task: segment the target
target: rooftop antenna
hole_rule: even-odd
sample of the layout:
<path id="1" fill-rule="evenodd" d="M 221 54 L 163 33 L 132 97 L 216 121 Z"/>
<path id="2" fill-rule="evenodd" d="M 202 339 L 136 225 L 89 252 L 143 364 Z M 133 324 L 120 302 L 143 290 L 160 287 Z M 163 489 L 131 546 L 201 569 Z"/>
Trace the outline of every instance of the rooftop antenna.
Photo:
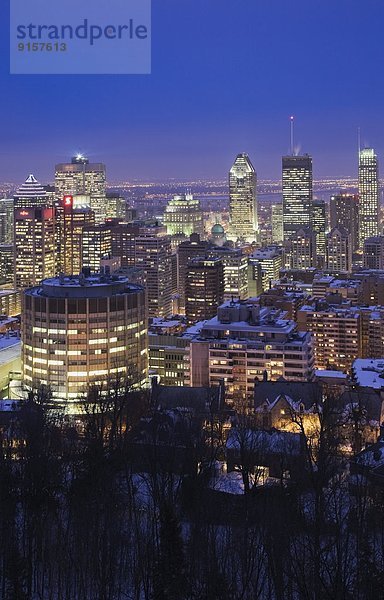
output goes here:
<path id="1" fill-rule="evenodd" d="M 294 116 L 291 116 L 290 119 L 290 146 L 291 154 L 293 157 L 294 153 Z"/>

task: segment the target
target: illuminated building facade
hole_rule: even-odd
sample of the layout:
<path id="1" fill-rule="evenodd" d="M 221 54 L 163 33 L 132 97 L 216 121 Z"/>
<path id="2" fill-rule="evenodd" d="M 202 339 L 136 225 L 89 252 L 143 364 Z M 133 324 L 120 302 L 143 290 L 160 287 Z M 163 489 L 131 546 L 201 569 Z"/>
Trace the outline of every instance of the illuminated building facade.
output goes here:
<path id="1" fill-rule="evenodd" d="M 193 197 L 192 193 L 189 192 L 181 195 L 175 195 L 172 199 L 168 201 L 163 218 L 163 222 L 167 229 L 167 233 L 172 239 L 173 245 L 176 245 L 187 238 L 194 233 L 201 235 L 204 233 L 202 214 L 201 208 L 199 200 Z"/>
<path id="2" fill-rule="evenodd" d="M 247 154 L 243 153 L 237 156 L 235 161 L 229 172 L 230 219 L 230 238 L 235 241 L 239 240 L 251 243 L 257 241 L 258 233 L 257 191 L 257 177 L 256 172 Z"/>
<path id="3" fill-rule="evenodd" d="M 0 199 L 0 244 L 11 244 L 13 241 L 13 229 L 14 207 L 14 199 Z"/>
<path id="4" fill-rule="evenodd" d="M 54 276 L 56 265 L 55 261 L 56 255 L 55 218 L 54 208 L 41 206 L 33 208 L 16 208 L 14 214 L 14 289 L 22 289 L 37 285 L 42 279 Z"/>
<path id="5" fill-rule="evenodd" d="M 89 206 L 78 206 L 74 207 L 72 196 L 64 196 L 60 203 L 60 212 L 58 212 L 59 252 L 58 271 L 67 274 L 79 274 L 82 267 L 82 253 L 83 229 L 87 226 L 91 226 L 95 224 L 95 217 L 93 212 Z"/>
<path id="6" fill-rule="evenodd" d="M 66 196 L 87 195 L 90 199 L 90 205 L 95 214 L 95 223 L 103 223 L 107 215 L 106 180 L 106 169 L 104 164 L 100 163 L 90 163 L 87 157 L 80 154 L 72 158 L 71 163 L 65 163 L 57 164 L 55 168 L 55 182 L 56 196 L 59 202 Z"/>
<path id="7" fill-rule="evenodd" d="M 113 278 L 81 275 L 77 277 L 58 277 L 44 280 L 41 285 L 24 291 L 22 301 L 22 371 L 23 383 L 27 389 L 36 390 L 42 385 L 49 386 L 55 399 L 66 401 L 79 401 L 91 386 L 97 386 L 104 392 L 111 381 L 132 376 L 136 385 L 143 385 L 147 382 L 148 366 L 148 340 L 145 292 L 142 287 L 130 284 L 126 278 Z"/>
<path id="8" fill-rule="evenodd" d="M 332 230 L 335 227 L 341 226 L 348 230 L 351 236 L 352 251 L 355 252 L 359 246 L 359 197 L 356 195 L 343 193 L 341 194 L 331 196 L 330 201 L 330 226 Z"/>
<path id="9" fill-rule="evenodd" d="M 224 294 L 224 269 L 222 260 L 219 258 L 212 258 L 200 259 L 198 258 L 191 261 L 188 266 L 188 271 L 186 279 L 186 315 L 188 322 L 192 323 L 213 317 L 216 313 L 219 305 L 223 302 Z"/>
<path id="10" fill-rule="evenodd" d="M 102 257 L 112 255 L 112 235 L 110 227 L 106 224 L 101 225 L 87 226 L 83 227 L 82 232 L 82 238 L 81 249 L 82 253 L 81 264 L 82 268 L 87 267 L 93 272 L 100 272 L 100 264 Z"/>
<path id="11" fill-rule="evenodd" d="M 360 247 L 363 248 L 364 243 L 367 238 L 378 235 L 379 187 L 378 160 L 376 153 L 372 148 L 366 148 L 359 151 L 359 219 Z"/>
<path id="12" fill-rule="evenodd" d="M 192 234 L 189 240 L 181 243 L 177 249 L 177 287 L 179 298 L 179 314 L 185 314 L 185 295 L 188 266 L 191 260 L 195 258 L 206 258 L 210 246 L 208 242 L 202 240 L 198 234 Z"/>
<path id="13" fill-rule="evenodd" d="M 280 204 L 276 204 L 272 205 L 271 209 L 272 227 L 272 243 L 280 243 L 284 240 L 283 227 L 283 206 L 281 202 Z"/>
<path id="14" fill-rule="evenodd" d="M 24 183 L 18 189 L 14 197 L 14 208 L 32 208 L 40 206 L 49 206 L 53 205 L 52 198 L 34 176 L 33 174 L 30 174 Z"/>
<path id="15" fill-rule="evenodd" d="M 223 247 L 217 247 L 209 251 L 209 257 L 217 257 L 222 261 L 224 272 L 224 301 L 229 300 L 233 298 L 243 300 L 248 298 L 248 256 L 242 253 L 241 249 L 235 249 Z"/>
<path id="16" fill-rule="evenodd" d="M 311 228 L 307 227 L 305 228 L 300 228 L 290 237 L 290 265 L 292 269 L 304 270 L 316 266 L 316 235 Z"/>
<path id="17" fill-rule="evenodd" d="M 315 235 L 316 239 L 316 248 L 317 262 L 319 262 L 319 259 L 324 259 L 326 252 L 326 211 L 325 202 L 322 200 L 313 200 L 312 204 L 311 213 L 311 228 Z"/>
<path id="18" fill-rule="evenodd" d="M 333 228 L 327 236 L 327 270 L 331 272 L 340 273 L 347 273 L 351 272 L 352 266 L 352 249 L 351 236 L 348 231 L 348 230 L 341 226 Z"/>
<path id="19" fill-rule="evenodd" d="M 363 249 L 363 264 L 365 269 L 384 270 L 384 236 L 373 236 L 365 239 Z"/>
<path id="20" fill-rule="evenodd" d="M 312 189 L 313 185 L 312 178 L 312 158 L 308 155 L 298 156 L 292 155 L 282 157 L 282 178 L 283 200 L 283 226 L 284 240 L 289 240 L 301 227 L 311 226 Z"/>

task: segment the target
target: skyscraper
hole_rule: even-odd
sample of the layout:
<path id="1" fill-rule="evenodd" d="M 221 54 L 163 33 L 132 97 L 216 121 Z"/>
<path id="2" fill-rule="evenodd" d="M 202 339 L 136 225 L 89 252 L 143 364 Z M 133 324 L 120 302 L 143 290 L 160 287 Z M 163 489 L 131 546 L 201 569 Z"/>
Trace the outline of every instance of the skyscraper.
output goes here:
<path id="1" fill-rule="evenodd" d="M 338 226 L 341 226 L 348 230 L 351 236 L 351 243 L 353 252 L 357 250 L 359 246 L 359 199 L 358 195 L 353 195 L 345 193 L 341 193 L 330 197 L 330 225 L 331 229 Z"/>
<path id="2" fill-rule="evenodd" d="M 95 217 L 93 212 L 89 206 L 73 206 L 73 196 L 65 196 L 59 205 L 60 211 L 58 214 L 59 236 L 59 242 L 58 246 L 59 250 L 58 270 L 68 275 L 75 275 L 79 273 L 82 267 L 82 237 L 84 227 L 95 224 Z"/>
<path id="3" fill-rule="evenodd" d="M 283 201 L 283 220 L 284 240 L 287 240 L 299 230 L 303 227 L 311 225 L 312 191 L 312 158 L 307 154 L 302 156 L 294 155 L 282 157 L 282 179 Z"/>
<path id="4" fill-rule="evenodd" d="M 82 253 L 81 262 L 81 268 L 89 268 L 93 274 L 100 271 L 100 262 L 102 258 L 107 255 L 112 256 L 112 237 L 111 228 L 106 224 L 100 224 L 98 225 L 88 225 L 82 228 L 82 238 L 81 249 Z"/>
<path id="5" fill-rule="evenodd" d="M 324 259 L 326 252 L 325 236 L 326 228 L 326 213 L 325 202 L 322 200 L 315 200 L 312 202 L 311 219 L 311 225 L 312 229 L 315 234 L 316 238 L 316 251 L 318 258 Z"/>
<path id="6" fill-rule="evenodd" d="M 290 255 L 291 268 L 295 270 L 305 270 L 314 267 L 316 262 L 316 235 L 311 228 L 307 227 L 299 229 L 290 239 L 291 248 Z"/>
<path id="7" fill-rule="evenodd" d="M 14 197 L 14 208 L 25 208 L 41 206 L 48 206 L 52 204 L 51 200 L 47 192 L 41 184 L 36 179 L 33 174 L 30 174 L 24 183 L 18 189 Z"/>
<path id="8" fill-rule="evenodd" d="M 218 258 L 201 259 L 197 258 L 190 262 L 186 281 L 186 316 L 188 321 L 192 323 L 211 318 L 215 316 L 219 305 L 223 302 L 224 294 L 224 270 L 222 260 Z"/>
<path id="9" fill-rule="evenodd" d="M 14 218 L 14 285 L 16 289 L 22 289 L 36 285 L 44 278 L 54 276 L 56 267 L 55 260 L 56 245 L 55 230 L 55 216 L 53 207 L 36 206 L 38 207 L 19 208 L 15 209 Z"/>
<path id="10" fill-rule="evenodd" d="M 283 233 L 283 207 L 282 202 L 278 204 L 273 204 L 271 208 L 272 230 L 272 243 L 278 243 L 282 242 L 284 238 Z"/>
<path id="11" fill-rule="evenodd" d="M 257 191 L 257 177 L 256 172 L 247 154 L 243 153 L 237 156 L 235 161 L 229 172 L 230 217 L 230 238 L 237 241 L 253 242 L 257 240 L 258 232 Z"/>
<path id="12" fill-rule="evenodd" d="M 86 195 L 90 197 L 90 205 L 95 214 L 95 223 L 103 223 L 107 214 L 106 183 L 106 169 L 104 164 L 100 163 L 90 163 L 88 158 L 80 154 L 72 158 L 71 163 L 67 163 L 57 164 L 55 168 L 55 180 L 56 196 L 60 202 L 65 195 Z"/>
<path id="13" fill-rule="evenodd" d="M 360 247 L 362 248 L 366 238 L 378 235 L 379 190 L 378 167 L 378 160 L 375 151 L 371 148 L 366 148 L 359 151 L 359 222 L 360 240 Z"/>
<path id="14" fill-rule="evenodd" d="M 163 222 L 167 229 L 167 234 L 170 235 L 175 246 L 186 239 L 192 234 L 196 233 L 203 236 L 203 224 L 201 207 L 198 199 L 193 197 L 192 193 L 188 192 L 185 194 L 179 195 L 175 195 L 172 199 L 168 201 L 164 214 Z"/>
<path id="15" fill-rule="evenodd" d="M 327 268 L 329 272 L 346 273 L 351 272 L 352 264 L 352 252 L 351 235 L 348 230 L 341 225 L 340 225 L 333 228 L 327 236 Z"/>
<path id="16" fill-rule="evenodd" d="M 363 254 L 363 262 L 364 268 L 376 270 L 384 270 L 384 236 L 374 236 L 366 239 L 364 243 Z"/>
<path id="17" fill-rule="evenodd" d="M 12 243 L 13 239 L 13 228 L 14 206 L 14 198 L 5 198 L 0 200 L 0 244 L 8 244 Z"/>

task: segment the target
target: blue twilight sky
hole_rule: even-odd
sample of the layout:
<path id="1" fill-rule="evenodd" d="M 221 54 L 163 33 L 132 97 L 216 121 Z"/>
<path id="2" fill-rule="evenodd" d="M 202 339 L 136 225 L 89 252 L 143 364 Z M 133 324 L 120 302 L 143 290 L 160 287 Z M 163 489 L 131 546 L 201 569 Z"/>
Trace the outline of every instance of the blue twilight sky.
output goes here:
<path id="1" fill-rule="evenodd" d="M 357 127 L 361 126 L 363 142 L 375 147 L 382 160 L 384 153 L 384 35 L 384 0 L 152 0 L 152 76 L 9 76 L 9 0 L 0 0 L 0 181 L 22 181 L 30 171 L 43 181 L 51 180 L 55 162 L 64 161 L 76 151 L 84 151 L 91 159 L 106 162 L 110 181 L 138 178 L 224 178 L 235 154 L 248 151 L 261 179 L 280 177 L 281 157 L 289 148 L 289 114 L 296 116 L 296 139 L 302 151 L 313 155 L 315 177 L 356 175 Z"/>

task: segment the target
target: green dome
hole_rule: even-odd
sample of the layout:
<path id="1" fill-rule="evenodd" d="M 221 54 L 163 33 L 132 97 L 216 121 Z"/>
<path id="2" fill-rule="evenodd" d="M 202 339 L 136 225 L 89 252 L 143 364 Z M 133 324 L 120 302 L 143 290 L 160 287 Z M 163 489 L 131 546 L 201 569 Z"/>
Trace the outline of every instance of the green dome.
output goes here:
<path id="1" fill-rule="evenodd" d="M 212 227 L 211 232 L 211 234 L 214 235 L 223 235 L 224 233 L 224 229 L 221 224 L 217 223 Z"/>

